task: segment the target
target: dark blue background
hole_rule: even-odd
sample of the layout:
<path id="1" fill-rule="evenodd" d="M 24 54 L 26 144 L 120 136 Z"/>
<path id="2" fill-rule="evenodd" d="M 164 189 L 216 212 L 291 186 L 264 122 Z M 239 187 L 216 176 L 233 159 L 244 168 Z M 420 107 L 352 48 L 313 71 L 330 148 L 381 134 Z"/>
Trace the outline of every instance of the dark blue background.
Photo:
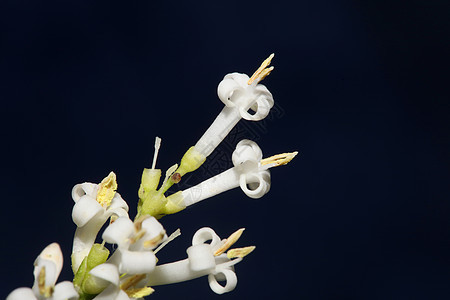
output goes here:
<path id="1" fill-rule="evenodd" d="M 60 280 L 71 280 L 70 261 L 71 243 L 75 227 L 70 216 L 73 203 L 69 195 L 73 184 L 86 181 L 98 182 L 112 170 L 118 175 L 119 191 L 130 205 L 130 214 L 134 216 L 141 169 L 151 165 L 154 135 L 164 138 L 158 164 L 165 172 L 201 136 L 223 106 L 216 96 L 217 83 L 229 72 L 252 73 L 270 53 L 275 52 L 274 71 L 264 82 L 274 96 L 276 105 L 268 119 L 260 123 L 242 122 L 201 169 L 170 190 L 175 192 L 225 169 L 238 138 L 254 138 L 267 155 L 296 150 L 301 154 L 288 166 L 272 170 L 272 191 L 260 200 L 248 199 L 238 188 L 161 220 L 169 233 L 180 227 L 184 234 L 161 253 L 161 262 L 183 259 L 193 233 L 202 226 L 212 226 L 222 238 L 242 226 L 247 228 L 238 246 L 256 245 L 258 249 L 236 268 L 239 282 L 236 290 L 220 299 L 406 299 L 447 299 L 450 295 L 450 228 L 448 132 L 449 96 L 447 92 L 449 41 L 448 1 L 264 1 L 212 1 L 1 1 L 0 6 L 0 80 L 2 156 L 1 189 L 2 278 L 0 298 L 18 286 L 32 286 L 33 260 L 46 245 L 56 240 L 62 247 L 66 261 Z M 209 288 L 205 277 L 188 283 L 159 287 L 151 298 L 219 299 Z"/>

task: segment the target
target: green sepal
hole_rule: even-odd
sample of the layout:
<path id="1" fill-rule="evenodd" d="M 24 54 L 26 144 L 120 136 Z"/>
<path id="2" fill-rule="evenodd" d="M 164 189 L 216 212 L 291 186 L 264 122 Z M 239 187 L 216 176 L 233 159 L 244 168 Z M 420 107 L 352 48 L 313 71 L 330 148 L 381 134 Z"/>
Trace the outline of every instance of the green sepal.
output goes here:
<path id="1" fill-rule="evenodd" d="M 87 257 L 84 258 L 75 276 L 73 281 L 74 285 L 80 289 L 81 294 L 85 294 L 95 295 L 101 293 L 105 286 L 99 286 L 96 279 L 89 274 L 92 269 L 101 264 L 107 261 L 110 251 L 101 244 L 96 243 L 92 247 Z M 84 295 L 88 298 L 85 299 L 90 299 L 88 295 Z"/>
<path id="2" fill-rule="evenodd" d="M 181 160 L 180 165 L 176 172 L 180 174 L 182 176 L 197 169 L 205 162 L 206 158 L 206 156 L 196 150 L 194 146 L 192 146 L 184 155 Z"/>

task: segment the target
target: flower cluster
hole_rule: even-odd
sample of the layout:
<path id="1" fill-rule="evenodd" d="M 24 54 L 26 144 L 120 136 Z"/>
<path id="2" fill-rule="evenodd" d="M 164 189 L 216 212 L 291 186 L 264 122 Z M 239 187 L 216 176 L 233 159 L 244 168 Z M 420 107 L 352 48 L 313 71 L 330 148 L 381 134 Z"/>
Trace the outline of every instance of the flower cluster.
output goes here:
<path id="1" fill-rule="evenodd" d="M 240 140 L 231 156 L 233 167 L 195 186 L 168 196 L 164 194 L 173 184 L 178 183 L 185 174 L 198 169 L 241 118 L 257 122 L 267 116 L 274 102 L 272 95 L 265 86 L 258 83 L 274 69 L 269 66 L 273 53 L 250 78 L 244 74 L 234 73 L 226 75 L 218 87 L 218 96 L 225 106 L 199 141 L 186 152 L 180 163 L 168 169 L 161 184 L 161 170 L 155 168 L 161 139 L 157 137 L 152 167 L 143 171 L 141 184 L 138 192 L 139 198 L 137 214 L 133 220 L 129 217 L 127 204 L 117 191 L 116 175 L 112 172 L 98 184 L 83 183 L 75 185 L 72 191 L 74 203 L 72 218 L 76 226 L 71 260 L 74 277 L 73 282 L 56 283 L 63 264 L 63 258 L 59 245 L 54 243 L 46 247 L 35 261 L 34 274 L 35 280 L 32 288 L 19 288 L 10 293 L 6 300 L 27 299 L 140 299 L 151 294 L 154 286 L 170 284 L 207 276 L 210 288 L 217 294 L 229 292 L 236 288 L 237 278 L 233 266 L 254 250 L 254 246 L 230 249 L 243 233 L 243 227 L 222 240 L 210 227 L 201 228 L 194 234 L 191 246 L 186 250 L 187 258 L 180 261 L 159 265 L 156 255 L 165 245 L 180 234 L 179 230 L 168 236 L 164 228 L 158 220 L 165 215 L 178 212 L 193 204 L 239 186 L 249 198 L 260 198 L 270 190 L 270 168 L 288 163 L 298 152 L 280 154 L 263 159 L 262 151 L 254 141 Z M 102 243 L 95 243 L 100 231 L 108 221 L 106 228 L 101 235 Z M 112 255 L 105 244 L 115 245 Z"/>

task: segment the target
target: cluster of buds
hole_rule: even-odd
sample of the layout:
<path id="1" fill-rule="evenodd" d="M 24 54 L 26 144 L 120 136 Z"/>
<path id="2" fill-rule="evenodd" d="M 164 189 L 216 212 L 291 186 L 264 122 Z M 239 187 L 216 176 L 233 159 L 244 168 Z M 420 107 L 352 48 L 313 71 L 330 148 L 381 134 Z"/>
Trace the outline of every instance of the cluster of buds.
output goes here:
<path id="1" fill-rule="evenodd" d="M 233 167 L 191 188 L 166 196 L 167 190 L 187 173 L 198 169 L 241 118 L 257 122 L 267 116 L 274 102 L 272 95 L 267 88 L 259 83 L 274 69 L 269 66 L 273 53 L 250 78 L 244 74 L 234 73 L 226 75 L 218 87 L 218 96 L 225 106 L 213 123 L 197 143 L 186 152 L 180 163 L 168 169 L 160 185 L 161 171 L 155 167 L 162 139 L 156 138 L 152 168 L 144 169 L 138 194 L 139 198 L 137 213 L 133 220 L 129 217 L 127 204 L 118 192 L 116 175 L 112 172 L 98 184 L 83 183 L 75 185 L 72 191 L 74 203 L 72 218 L 76 226 L 71 259 L 74 278 L 72 282 L 67 281 L 56 284 L 63 262 L 61 250 L 57 242 L 47 246 L 36 259 L 34 271 L 35 281 L 32 288 L 19 288 L 10 293 L 6 300 L 27 299 L 97 299 L 140 299 L 153 293 L 155 286 L 180 282 L 207 276 L 210 288 L 217 294 L 229 292 L 236 287 L 237 277 L 233 266 L 254 250 L 254 246 L 230 249 L 243 233 L 243 227 L 222 240 L 210 227 L 201 228 L 194 234 L 191 245 L 187 250 L 187 259 L 158 266 L 157 253 L 168 243 L 180 234 L 180 229 L 168 236 L 159 219 L 165 215 L 176 213 L 198 202 L 239 186 L 246 195 L 252 198 L 260 198 L 270 190 L 270 168 L 286 164 L 294 158 L 297 152 L 280 154 L 263 159 L 262 151 L 254 141 L 240 140 L 231 156 Z M 100 231 L 108 221 L 109 223 L 101 235 L 102 243 L 95 243 Z M 111 254 L 105 243 L 115 245 L 115 251 Z"/>

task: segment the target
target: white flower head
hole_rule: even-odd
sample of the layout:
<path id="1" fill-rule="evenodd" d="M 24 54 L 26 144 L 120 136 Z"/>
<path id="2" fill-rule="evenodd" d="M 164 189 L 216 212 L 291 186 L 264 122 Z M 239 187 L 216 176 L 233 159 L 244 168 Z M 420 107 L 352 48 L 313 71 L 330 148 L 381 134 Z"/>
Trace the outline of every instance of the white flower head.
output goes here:
<path id="1" fill-rule="evenodd" d="M 247 196 L 254 199 L 260 198 L 269 192 L 271 182 L 269 168 L 285 164 L 291 160 L 296 156 L 297 152 L 281 154 L 264 159 L 262 159 L 262 152 L 259 146 L 254 142 L 250 140 L 242 140 L 237 145 L 235 150 L 232 155 L 232 159 L 234 167 L 227 170 L 195 186 L 168 197 L 175 197 L 182 198 L 185 206 L 188 206 L 226 191 L 238 187 L 240 187 Z"/>
<path id="2" fill-rule="evenodd" d="M 221 240 L 217 234 L 211 228 L 205 227 L 198 230 L 195 234 L 192 241 L 192 246 L 187 249 L 188 258 L 180 261 L 159 266 L 156 267 L 154 271 L 148 274 L 148 284 L 152 286 L 175 283 L 190 280 L 204 276 L 208 276 L 208 280 L 210 287 L 215 293 L 220 294 L 232 291 L 237 286 L 237 278 L 233 266 L 238 262 L 242 261 L 243 257 L 251 252 L 256 248 L 253 246 L 229 250 L 225 255 L 225 252 L 235 243 L 242 233 L 244 229 L 239 230 L 233 234 L 227 239 Z M 221 285 L 218 281 L 225 281 L 225 285 Z M 210 239 L 211 243 L 207 243 Z"/>
<path id="3" fill-rule="evenodd" d="M 194 147 L 197 153 L 200 153 L 207 158 L 218 145 L 229 133 L 241 118 L 252 121 L 258 121 L 265 118 L 274 104 L 273 96 L 266 87 L 258 83 L 273 70 L 273 67 L 267 68 L 273 57 L 273 53 L 250 78 L 246 74 L 236 73 L 232 73 L 225 76 L 223 80 L 219 83 L 217 91 L 219 99 L 226 105 L 205 133 L 196 144 Z M 253 113 L 249 113 L 250 109 Z"/>
<path id="4" fill-rule="evenodd" d="M 77 271 L 82 261 L 88 254 L 96 238 L 99 231 L 103 225 L 111 216 L 122 217 L 128 217 L 128 205 L 116 191 L 117 187 L 115 174 L 112 171 L 100 184 L 84 183 L 75 185 L 72 191 L 72 197 L 75 203 L 72 213 L 72 218 L 77 227 L 74 238 L 72 258 L 72 267 L 75 273 Z"/>
<path id="5" fill-rule="evenodd" d="M 111 257 L 108 262 L 115 264 L 118 268 L 120 273 L 135 274 L 141 274 L 150 272 L 155 268 L 156 262 L 155 254 L 152 250 L 167 238 L 165 231 L 161 224 L 153 217 L 142 218 L 133 223 L 128 217 L 121 217 L 107 227 L 102 236 L 105 241 L 112 244 L 117 244 L 118 248 Z"/>
<path id="6" fill-rule="evenodd" d="M 61 271 L 63 263 L 63 256 L 60 247 L 57 243 L 52 243 L 45 248 L 36 259 L 34 263 L 34 283 L 32 289 L 28 288 L 19 288 L 15 290 L 8 295 L 7 300 L 47 299 L 56 300 L 61 300 L 66 299 L 73 300 L 78 299 L 78 294 L 75 290 L 72 282 L 65 281 L 58 284 L 56 282 Z"/>

